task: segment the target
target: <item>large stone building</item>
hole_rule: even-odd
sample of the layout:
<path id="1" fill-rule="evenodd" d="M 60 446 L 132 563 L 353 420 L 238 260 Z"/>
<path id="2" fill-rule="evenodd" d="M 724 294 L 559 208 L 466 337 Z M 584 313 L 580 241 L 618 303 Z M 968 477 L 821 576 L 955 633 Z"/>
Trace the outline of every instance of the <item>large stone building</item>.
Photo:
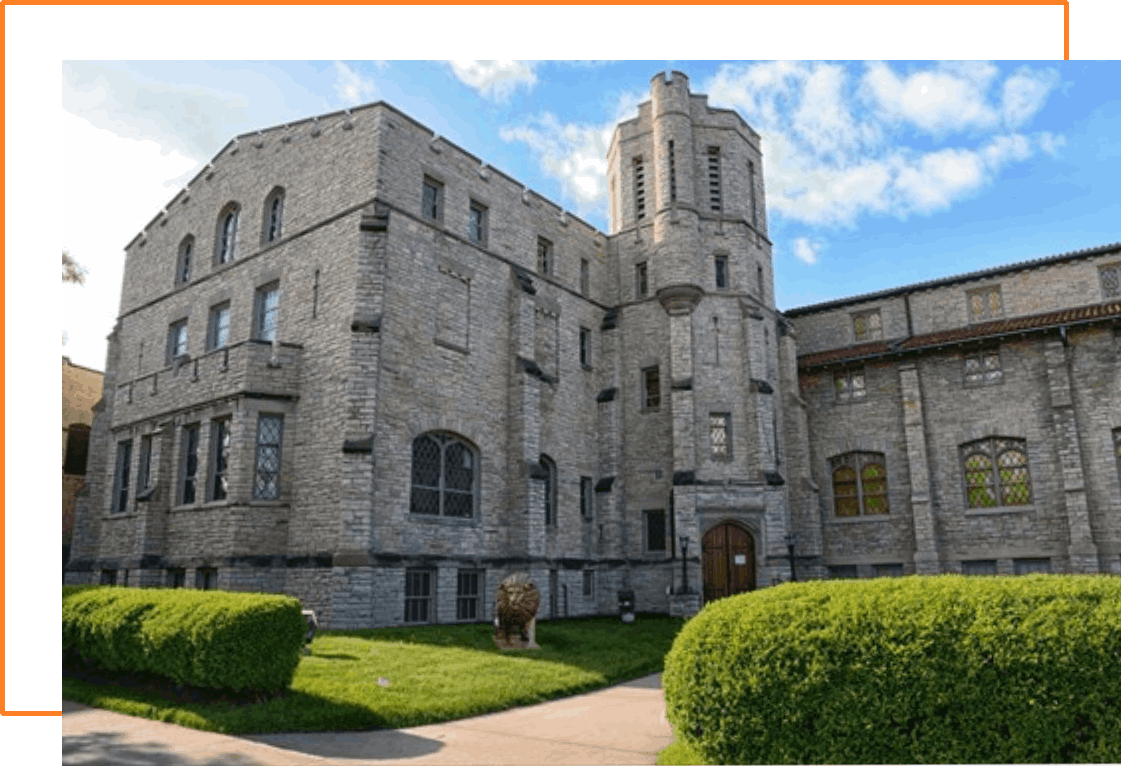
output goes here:
<path id="1" fill-rule="evenodd" d="M 63 355 L 62 360 L 62 546 L 63 568 L 68 564 L 77 494 L 84 487 L 87 465 L 89 437 L 93 419 L 93 407 L 102 396 L 102 372 L 73 364 L 67 356 Z"/>
<path id="2" fill-rule="evenodd" d="M 91 437 L 94 463 L 66 580 L 290 592 L 333 628 L 490 619 L 496 585 L 509 571 L 530 570 L 543 593 L 541 617 L 614 612 L 619 589 L 634 589 L 639 610 L 689 612 L 705 599 L 803 577 L 1035 570 L 1121 572 L 1120 245 L 785 312 L 775 310 L 759 136 L 733 111 L 714 109 L 677 72 L 653 78 L 650 99 L 616 129 L 609 149 L 610 232 L 602 233 L 383 102 L 235 138 L 128 246 L 119 319 L 109 341 L 105 391 Z"/>

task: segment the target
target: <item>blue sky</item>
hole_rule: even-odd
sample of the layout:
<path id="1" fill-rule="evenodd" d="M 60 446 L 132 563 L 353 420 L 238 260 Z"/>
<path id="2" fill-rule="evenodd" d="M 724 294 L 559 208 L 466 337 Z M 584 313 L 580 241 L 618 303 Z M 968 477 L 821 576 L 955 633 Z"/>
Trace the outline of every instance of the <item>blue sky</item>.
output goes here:
<path id="1" fill-rule="evenodd" d="M 712 105 L 737 110 L 763 137 L 765 174 L 778 304 L 783 309 L 1121 240 L 1121 197 L 1115 187 L 1121 171 L 1121 70 L 1117 62 L 831 62 L 601 61 L 264 61 L 149 62 L 65 61 L 62 65 L 62 126 L 89 180 L 118 176 L 125 186 L 105 211 L 91 210 L 89 224 L 76 215 L 64 244 L 92 272 L 90 285 L 65 289 L 102 307 L 77 304 L 64 326 L 70 336 L 66 351 L 75 362 L 100 368 L 116 305 L 124 246 L 234 135 L 377 100 L 386 100 L 457 144 L 606 231 L 605 153 L 614 124 L 635 114 L 655 73 L 672 68 L 688 73 L 693 91 L 708 94 Z"/>

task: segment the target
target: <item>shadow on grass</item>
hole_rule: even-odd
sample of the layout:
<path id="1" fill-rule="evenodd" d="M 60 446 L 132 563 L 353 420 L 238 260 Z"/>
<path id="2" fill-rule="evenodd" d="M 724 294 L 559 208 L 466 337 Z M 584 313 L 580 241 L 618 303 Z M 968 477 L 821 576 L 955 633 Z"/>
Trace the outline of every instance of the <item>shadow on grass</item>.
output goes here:
<path id="1" fill-rule="evenodd" d="M 93 732 L 76 735 L 62 735 L 62 765 L 67 766 L 107 766 L 119 764 L 144 764 L 148 766 L 246 766 L 247 761 L 244 755 L 236 753 L 224 753 L 202 760 L 196 757 L 184 756 L 170 749 L 168 744 L 155 742 L 130 742 L 124 740 L 124 735 L 114 732 Z"/>

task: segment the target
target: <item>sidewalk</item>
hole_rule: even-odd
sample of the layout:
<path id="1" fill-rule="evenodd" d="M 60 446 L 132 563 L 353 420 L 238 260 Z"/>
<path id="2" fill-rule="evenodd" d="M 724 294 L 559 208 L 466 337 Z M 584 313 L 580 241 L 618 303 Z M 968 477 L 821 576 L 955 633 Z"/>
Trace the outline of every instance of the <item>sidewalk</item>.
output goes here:
<path id="1" fill-rule="evenodd" d="M 323 766 L 492 764 L 506 766 L 525 764 L 655 764 L 656 753 L 672 742 L 672 731 L 666 719 L 660 673 L 590 693 L 458 721 L 396 730 L 392 729 L 352 732 L 268 734 L 238 737 L 209 733 L 106 711 L 64 701 L 62 721 L 62 763 L 69 766 Z"/>

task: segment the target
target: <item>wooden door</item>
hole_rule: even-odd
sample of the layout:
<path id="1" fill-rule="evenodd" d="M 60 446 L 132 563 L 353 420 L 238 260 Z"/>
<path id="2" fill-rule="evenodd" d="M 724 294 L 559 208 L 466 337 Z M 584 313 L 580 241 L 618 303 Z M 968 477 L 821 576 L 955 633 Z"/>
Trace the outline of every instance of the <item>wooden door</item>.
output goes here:
<path id="1" fill-rule="evenodd" d="M 702 539 L 702 553 L 704 584 L 704 598 L 706 602 L 720 598 L 755 589 L 755 562 L 753 537 L 745 529 L 730 523 L 725 523 L 711 529 Z"/>

